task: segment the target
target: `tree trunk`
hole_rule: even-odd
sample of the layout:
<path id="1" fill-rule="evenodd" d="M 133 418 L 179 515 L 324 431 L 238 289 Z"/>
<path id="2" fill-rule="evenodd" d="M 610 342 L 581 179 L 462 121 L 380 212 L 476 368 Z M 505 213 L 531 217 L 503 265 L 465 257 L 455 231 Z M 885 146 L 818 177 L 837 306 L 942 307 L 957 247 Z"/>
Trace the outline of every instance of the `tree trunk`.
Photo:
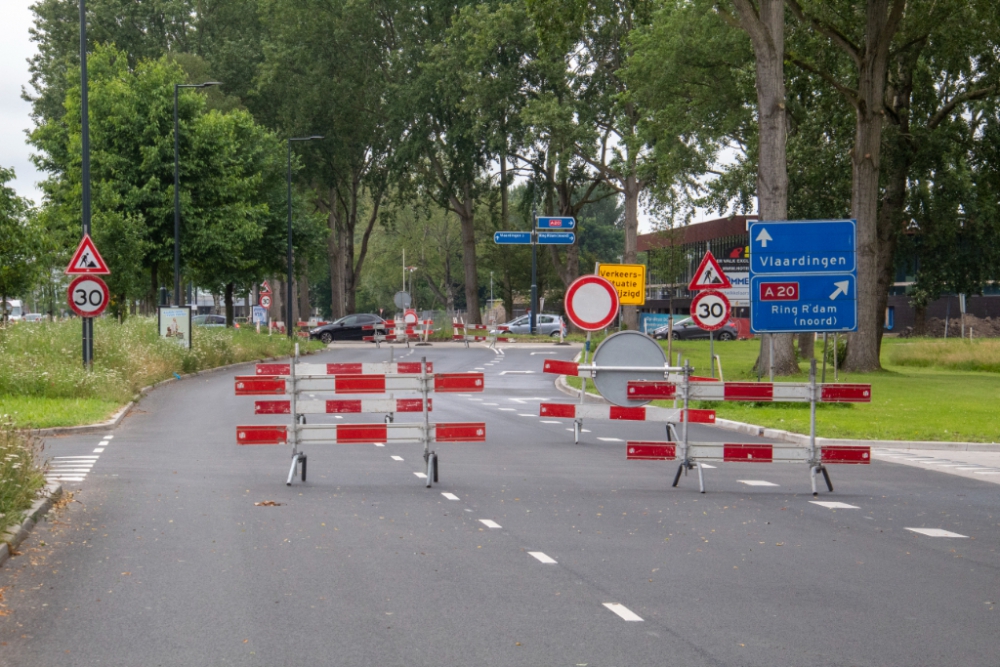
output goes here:
<path id="1" fill-rule="evenodd" d="M 926 336 L 926 305 L 922 304 L 915 306 L 914 336 L 918 337 L 922 337 Z"/>
<path id="2" fill-rule="evenodd" d="M 276 322 L 284 322 L 286 318 L 285 311 L 285 292 L 284 283 L 281 279 L 275 278 L 270 282 L 272 289 L 272 304 L 269 312 L 272 320 Z"/>
<path id="3" fill-rule="evenodd" d="M 784 47 L 784 0 L 760 0 L 759 16 L 749 0 L 734 0 L 741 27 L 750 37 L 755 55 L 760 153 L 757 180 L 760 220 L 787 220 L 787 199 L 788 185 L 786 147 L 787 129 L 786 125 L 785 90 L 783 75 Z M 776 374 L 789 375 L 799 371 L 794 349 L 793 336 L 789 334 L 775 334 L 774 339 L 774 355 L 773 366 Z M 757 367 L 762 370 L 771 368 L 770 347 L 766 337 L 762 337 Z"/>
<path id="4" fill-rule="evenodd" d="M 624 228 L 625 233 L 623 263 L 628 264 L 635 264 L 637 257 L 638 216 L 638 203 L 641 187 L 633 170 L 624 180 L 625 213 Z M 623 306 L 622 316 L 624 327 L 630 330 L 638 330 L 638 308 L 634 306 Z"/>
<path id="5" fill-rule="evenodd" d="M 815 334 L 810 332 L 811 333 L 802 333 L 798 335 L 799 358 L 805 360 L 813 359 L 815 355 L 814 351 L 815 341 Z"/>
<path id="6" fill-rule="evenodd" d="M 460 218 L 462 242 L 467 317 L 466 320 L 468 324 L 477 324 L 481 323 L 478 295 L 478 282 L 476 256 L 475 221 L 474 216 L 474 202 L 467 191 L 463 201 L 462 212 Z"/>
<path id="7" fill-rule="evenodd" d="M 225 287 L 225 308 L 226 328 L 232 328 L 234 321 L 234 289 L 235 287 L 233 283 L 228 283 Z"/>
<path id="8" fill-rule="evenodd" d="M 880 265 L 878 213 L 881 141 L 884 118 L 884 102 L 890 43 L 898 27 L 904 3 L 895 0 L 890 14 L 890 0 L 867 0 L 865 45 L 859 61 L 856 109 L 856 132 L 852 158 L 852 215 L 857 220 L 858 330 L 851 337 L 844 365 L 846 371 L 866 372 L 880 369 L 879 346 L 883 325 L 884 304 L 887 293 L 884 270 Z"/>
<path id="9" fill-rule="evenodd" d="M 330 202 L 330 209 L 327 213 L 329 234 L 328 239 L 328 257 L 330 268 L 331 300 L 331 314 L 333 321 L 345 316 L 344 290 L 343 285 L 343 266 L 340 248 L 340 233 L 341 221 L 335 191 L 332 187 L 329 192 Z"/>

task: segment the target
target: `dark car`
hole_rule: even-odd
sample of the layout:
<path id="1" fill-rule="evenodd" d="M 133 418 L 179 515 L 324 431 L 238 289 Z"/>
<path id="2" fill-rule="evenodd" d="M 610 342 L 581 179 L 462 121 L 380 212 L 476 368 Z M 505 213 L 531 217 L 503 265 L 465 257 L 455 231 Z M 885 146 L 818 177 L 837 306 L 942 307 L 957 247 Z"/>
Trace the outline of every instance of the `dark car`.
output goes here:
<path id="1" fill-rule="evenodd" d="M 678 340 L 709 339 L 709 332 L 698 327 L 690 317 L 678 321 L 673 324 L 673 339 Z M 731 320 L 714 332 L 714 339 L 719 340 L 735 340 L 738 335 L 738 329 L 736 323 Z M 652 334 L 655 339 L 667 339 L 668 325 L 657 328 Z"/>
<path id="2" fill-rule="evenodd" d="M 319 340 L 326 344 L 336 341 L 355 340 L 362 340 L 364 336 L 370 336 L 375 334 L 375 326 L 385 334 L 385 321 L 379 316 L 372 314 L 354 314 L 343 317 L 331 323 L 323 325 L 311 330 L 309 334 L 310 339 Z"/>

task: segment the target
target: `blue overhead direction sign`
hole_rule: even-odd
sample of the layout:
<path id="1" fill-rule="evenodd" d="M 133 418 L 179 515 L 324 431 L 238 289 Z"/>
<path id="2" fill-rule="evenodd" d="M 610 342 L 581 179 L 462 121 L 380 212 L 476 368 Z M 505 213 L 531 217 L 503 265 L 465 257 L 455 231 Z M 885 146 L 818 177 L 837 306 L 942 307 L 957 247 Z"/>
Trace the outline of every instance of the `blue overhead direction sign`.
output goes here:
<path id="1" fill-rule="evenodd" d="M 755 333 L 838 332 L 854 331 L 857 327 L 857 280 L 853 273 L 840 274 L 785 276 L 768 276 L 754 275 L 750 281 L 751 313 L 751 331 Z"/>
<path id="2" fill-rule="evenodd" d="M 856 223 L 852 220 L 832 220 L 826 221 L 758 221 L 750 223 L 749 229 L 751 274 L 794 274 L 844 272 L 856 272 Z"/>
<path id="3" fill-rule="evenodd" d="M 576 223 L 574 217 L 537 217 L 537 229 L 555 229 L 570 230 L 575 228 Z"/>
<path id="4" fill-rule="evenodd" d="M 852 220 L 821 220 L 817 221 L 756 221 L 749 224 L 751 329 L 755 333 L 844 332 L 857 330 L 857 301 L 856 222 Z"/>
<path id="5" fill-rule="evenodd" d="M 498 244 L 532 244 L 532 232 L 521 232 L 499 231 L 494 233 L 494 242 Z"/>
<path id="6" fill-rule="evenodd" d="M 542 244 L 558 244 L 569 245 L 575 243 L 575 233 L 571 232 L 537 232 L 537 243 Z"/>

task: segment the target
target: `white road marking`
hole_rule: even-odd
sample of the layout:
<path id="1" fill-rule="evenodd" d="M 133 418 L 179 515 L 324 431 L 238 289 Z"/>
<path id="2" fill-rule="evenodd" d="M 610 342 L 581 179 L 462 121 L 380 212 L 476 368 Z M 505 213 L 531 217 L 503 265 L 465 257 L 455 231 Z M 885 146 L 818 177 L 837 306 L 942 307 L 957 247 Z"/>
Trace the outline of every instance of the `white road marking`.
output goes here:
<path id="1" fill-rule="evenodd" d="M 534 374 L 536 371 L 524 370 L 519 371 L 504 371 L 500 372 L 500 375 L 517 374 Z"/>
<path id="2" fill-rule="evenodd" d="M 335 419 L 343 419 L 343 417 L 339 415 L 335 415 Z"/>
<path id="3" fill-rule="evenodd" d="M 55 481 L 84 481 L 86 477 L 55 476 L 51 475 L 46 478 Z"/>
<path id="4" fill-rule="evenodd" d="M 738 480 L 738 481 L 747 485 L 754 486 L 758 486 L 775 487 L 779 485 L 767 481 L 759 480 Z"/>
<path id="5" fill-rule="evenodd" d="M 601 441 L 608 442 L 623 442 L 623 440 L 617 438 L 605 437 L 598 437 L 597 439 Z"/>
<path id="6" fill-rule="evenodd" d="M 53 460 L 57 461 L 62 460 L 81 459 L 85 459 L 96 460 L 100 457 L 96 456 L 86 455 L 80 456 L 68 456 L 54 457 Z"/>
<path id="7" fill-rule="evenodd" d="M 542 552 L 528 552 L 531 556 L 535 558 L 541 562 L 547 564 L 557 564 L 557 561 L 556 561 L 544 553 Z"/>
<path id="8" fill-rule="evenodd" d="M 539 416 L 533 413 L 518 413 L 518 416 L 527 417 L 536 417 Z"/>
<path id="9" fill-rule="evenodd" d="M 967 538 L 967 536 L 941 529 L 931 528 L 919 528 L 907 527 L 904 529 L 931 537 Z"/>
<path id="10" fill-rule="evenodd" d="M 558 352 L 551 351 L 553 352 L 532 352 L 531 351 L 530 356 L 541 355 L 551 355 L 558 354 Z"/>
<path id="11" fill-rule="evenodd" d="M 956 468 L 958 470 L 978 470 L 982 469 L 982 466 L 965 466 Z"/>
<path id="12" fill-rule="evenodd" d="M 98 447 L 93 450 L 94 453 L 103 453 L 104 449 L 103 447 Z"/>
<path id="13" fill-rule="evenodd" d="M 479 398 L 469 398 L 470 401 L 482 401 L 485 399 Z"/>
<path id="14" fill-rule="evenodd" d="M 810 503 L 818 505 L 826 508 L 833 509 L 860 509 L 859 507 L 844 503 L 840 502 L 830 501 L 809 501 Z"/>
<path id="15" fill-rule="evenodd" d="M 974 471 L 973 474 L 987 475 L 1000 474 L 1000 471 L 990 470 L 986 471 Z"/>
<path id="16" fill-rule="evenodd" d="M 496 403 L 489 403 L 485 402 L 481 405 L 488 406 L 490 406 L 495 407 L 499 405 Z"/>
<path id="17" fill-rule="evenodd" d="M 114 435 L 112 435 L 108 434 L 110 435 L 106 435 L 102 438 L 109 440 L 114 438 Z"/>
<path id="18" fill-rule="evenodd" d="M 401 457 L 396 455 L 392 455 L 391 458 L 396 461 L 403 461 L 405 460 Z"/>
<path id="19" fill-rule="evenodd" d="M 702 463 L 699 462 L 699 464 L 702 468 L 709 469 L 716 469 L 716 466 L 710 464 Z"/>
<path id="20" fill-rule="evenodd" d="M 483 367 L 475 367 L 474 370 L 479 370 L 481 371 L 486 369 Z"/>
<path id="21" fill-rule="evenodd" d="M 495 522 L 491 520 L 487 519 L 480 519 L 479 521 L 487 527 L 493 529 L 498 529 L 502 527 Z"/>
<path id="22" fill-rule="evenodd" d="M 592 432 L 591 431 L 586 429 L 581 429 L 581 432 L 588 433 Z M 566 428 L 566 430 L 571 432 L 575 430 L 572 428 Z"/>
<path id="23" fill-rule="evenodd" d="M 512 408 L 499 408 L 500 411 L 516 411 L 516 409 Z"/>
<path id="24" fill-rule="evenodd" d="M 563 422 L 558 421 L 546 420 L 542 420 L 541 423 L 548 424 L 560 424 Z M 568 429 L 571 430 L 573 429 Z"/>
<path id="25" fill-rule="evenodd" d="M 383 447 L 386 445 L 383 443 L 372 443 L 377 447 Z"/>
<path id="26" fill-rule="evenodd" d="M 472 395 L 470 394 L 464 393 L 455 394 L 458 396 L 465 397 L 469 397 Z"/>
<path id="27" fill-rule="evenodd" d="M 604 606 L 626 621 L 641 622 L 643 619 L 623 605 L 618 603 L 603 603 Z"/>
<path id="28" fill-rule="evenodd" d="M 446 499 L 455 501 L 459 500 L 459 497 L 454 494 L 447 492 L 442 492 L 441 496 L 442 494 Z"/>
<path id="29" fill-rule="evenodd" d="M 426 474 L 422 472 L 414 472 L 413 474 L 419 478 L 424 479 L 428 478 Z"/>

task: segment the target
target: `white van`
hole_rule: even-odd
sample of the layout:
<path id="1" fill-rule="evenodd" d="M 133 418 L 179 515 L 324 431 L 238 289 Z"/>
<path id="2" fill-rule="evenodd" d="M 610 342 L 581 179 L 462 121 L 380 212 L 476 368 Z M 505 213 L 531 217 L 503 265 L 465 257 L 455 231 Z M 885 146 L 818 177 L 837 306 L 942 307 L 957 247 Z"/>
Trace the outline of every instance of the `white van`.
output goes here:
<path id="1" fill-rule="evenodd" d="M 8 299 L 6 303 L 7 317 L 10 321 L 18 322 L 22 320 L 24 315 L 22 303 L 20 300 Z"/>

